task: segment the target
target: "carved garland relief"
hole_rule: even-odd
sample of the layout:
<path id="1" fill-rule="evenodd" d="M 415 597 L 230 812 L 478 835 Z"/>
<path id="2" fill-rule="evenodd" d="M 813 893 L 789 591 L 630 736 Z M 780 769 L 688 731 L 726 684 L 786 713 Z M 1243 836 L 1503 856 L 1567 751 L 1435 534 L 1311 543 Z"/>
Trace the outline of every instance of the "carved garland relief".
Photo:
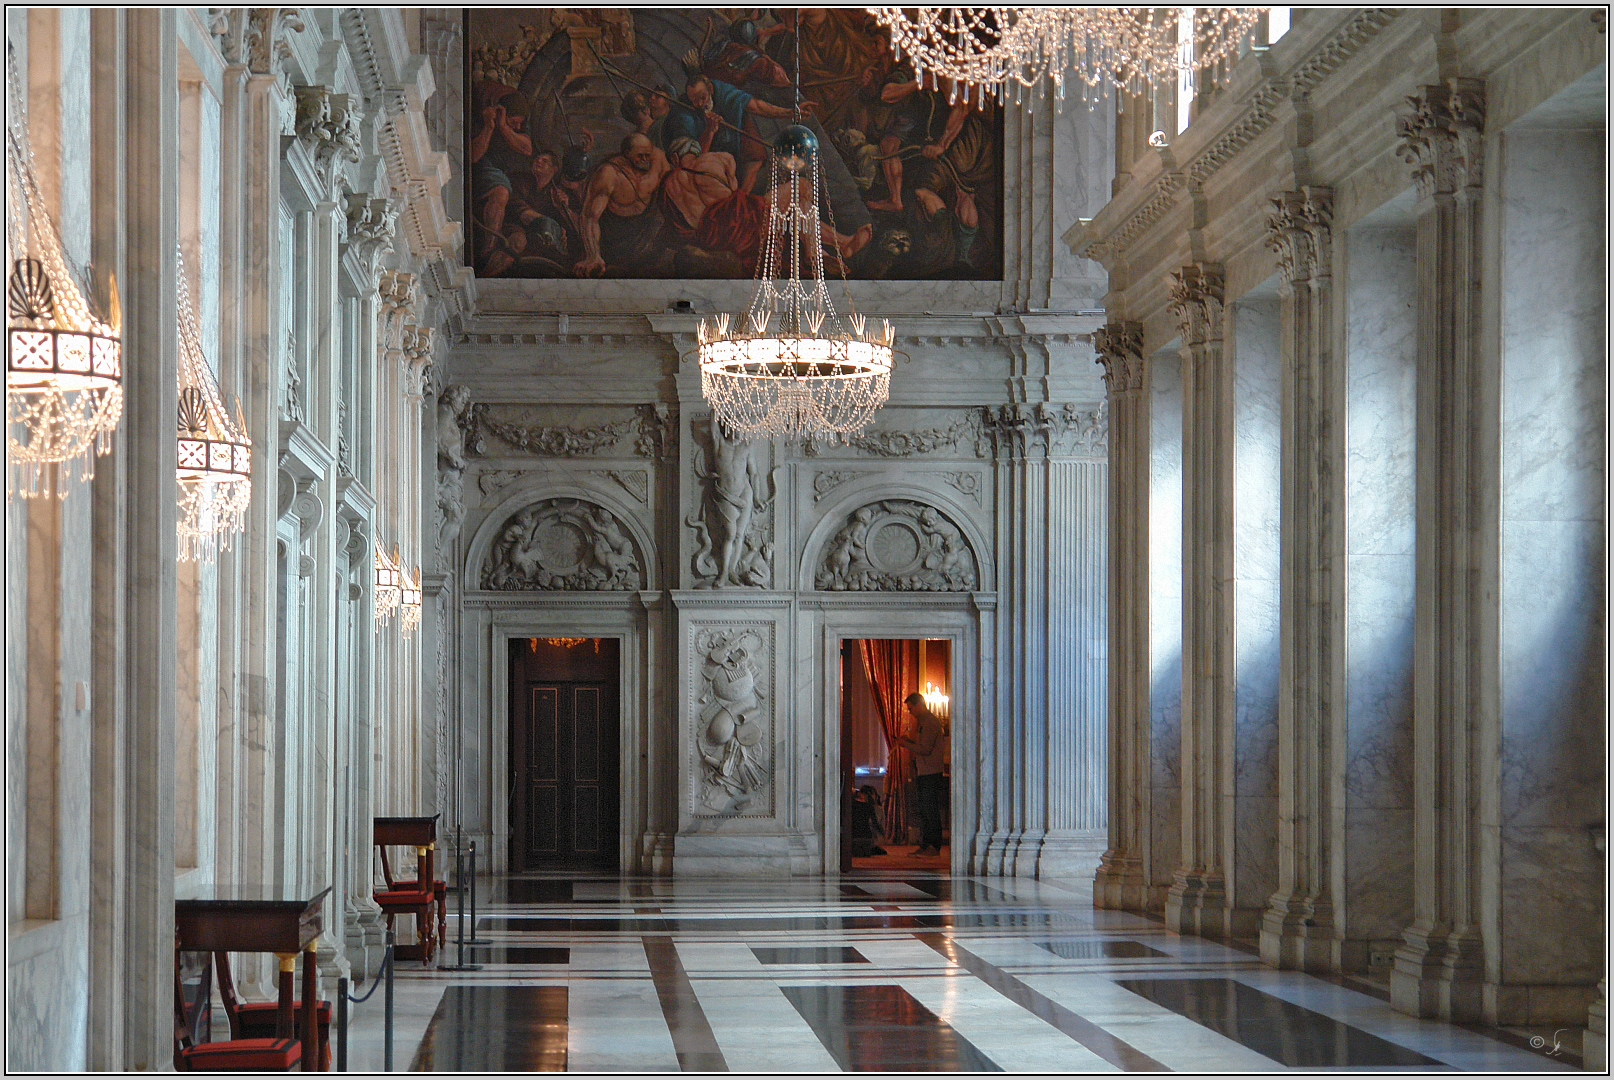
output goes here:
<path id="1" fill-rule="evenodd" d="M 695 632 L 693 660 L 698 669 L 693 736 L 698 768 L 693 812 L 700 815 L 767 815 L 772 809 L 761 795 L 772 774 L 769 707 L 772 627 L 701 628 Z"/>
<path id="2" fill-rule="evenodd" d="M 510 517 L 498 532 L 483 566 L 481 585 L 486 590 L 511 590 L 634 591 L 644 586 L 642 562 L 634 544 L 615 515 L 601 507 L 576 499 L 550 499 L 529 506 Z"/>
<path id="3" fill-rule="evenodd" d="M 934 508 L 910 500 L 894 499 L 870 504 L 855 511 L 826 546 L 826 554 L 814 581 L 817 589 L 833 591 L 972 591 L 978 588 L 979 580 L 975 556 L 959 528 L 945 515 Z"/>

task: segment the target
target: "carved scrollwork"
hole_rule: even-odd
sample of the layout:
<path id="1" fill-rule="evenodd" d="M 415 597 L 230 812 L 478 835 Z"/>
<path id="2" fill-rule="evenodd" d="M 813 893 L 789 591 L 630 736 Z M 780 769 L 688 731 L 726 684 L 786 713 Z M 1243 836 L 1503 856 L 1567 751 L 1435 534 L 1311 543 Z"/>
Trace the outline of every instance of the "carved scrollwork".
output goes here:
<path id="1" fill-rule="evenodd" d="M 770 718 L 764 710 L 766 673 L 771 667 L 767 641 L 757 628 L 718 629 L 700 629 L 693 642 L 700 667 L 701 693 L 697 700 L 694 740 L 700 763 L 701 781 L 697 812 L 732 813 L 748 807 L 771 776 Z"/>
<path id="2" fill-rule="evenodd" d="M 835 488 L 855 477 L 858 473 L 850 471 L 821 471 L 815 475 L 813 482 L 814 502 L 818 501 Z"/>
<path id="3" fill-rule="evenodd" d="M 539 425 L 525 426 L 495 419 L 488 404 L 479 402 L 472 410 L 472 431 L 467 443 L 473 453 L 486 454 L 485 435 L 491 435 L 513 448 L 536 456 L 569 458 L 589 455 L 613 446 L 639 422 L 636 418 L 584 428 L 552 427 Z"/>
<path id="4" fill-rule="evenodd" d="M 298 8 L 215 8 L 208 8 L 210 33 L 217 39 L 221 54 L 228 65 L 246 65 L 255 75 L 271 74 L 271 64 L 290 55 L 288 34 L 303 32 L 305 25 Z"/>
<path id="5" fill-rule="evenodd" d="M 906 457 L 929 453 L 963 444 L 971 445 L 979 455 L 982 434 L 979 415 L 971 411 L 949 426 L 910 430 L 874 431 L 848 438 L 847 444 L 867 454 L 883 457 Z M 817 455 L 816 443 L 808 442 L 803 451 L 808 456 Z"/>
<path id="6" fill-rule="evenodd" d="M 867 505 L 853 512 L 828 544 L 815 583 L 817 589 L 833 591 L 973 591 L 979 586 L 976 558 L 961 530 L 948 517 L 933 507 L 907 500 L 893 499 Z"/>
<path id="7" fill-rule="evenodd" d="M 346 246 L 370 281 L 376 281 L 381 257 L 391 251 L 394 232 L 401 207 L 394 199 L 369 197 L 361 193 L 350 193 L 347 197 L 347 219 L 348 225 Z"/>
<path id="8" fill-rule="evenodd" d="M 482 588 L 492 590 L 543 590 L 630 591 L 642 588 L 644 578 L 639 552 L 617 518 L 603 507 L 575 499 L 551 499 L 528 506 L 511 517 L 500 529 L 482 570 Z"/>

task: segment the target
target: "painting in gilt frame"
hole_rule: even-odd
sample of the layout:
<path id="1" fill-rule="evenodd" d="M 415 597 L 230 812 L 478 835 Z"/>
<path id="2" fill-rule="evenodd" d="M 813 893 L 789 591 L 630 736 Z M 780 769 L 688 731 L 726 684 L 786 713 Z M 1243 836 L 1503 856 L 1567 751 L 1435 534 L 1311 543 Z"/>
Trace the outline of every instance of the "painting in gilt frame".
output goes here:
<path id="1" fill-rule="evenodd" d="M 947 87 L 920 87 L 909 64 L 894 57 L 885 31 L 862 9 L 621 8 L 546 9 L 482 8 L 465 12 L 468 262 L 482 278 L 746 279 L 755 274 L 769 203 L 768 147 L 791 118 L 796 93 L 823 150 L 824 212 L 848 278 L 895 280 L 997 280 L 1003 275 L 1003 124 L 1000 105 L 950 104 Z"/>

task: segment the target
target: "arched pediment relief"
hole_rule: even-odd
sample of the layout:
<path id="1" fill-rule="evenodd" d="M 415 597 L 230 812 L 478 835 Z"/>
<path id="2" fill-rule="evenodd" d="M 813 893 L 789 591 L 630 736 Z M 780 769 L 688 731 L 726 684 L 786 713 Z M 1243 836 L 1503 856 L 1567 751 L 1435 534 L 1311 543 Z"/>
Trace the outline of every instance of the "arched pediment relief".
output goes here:
<path id="1" fill-rule="evenodd" d="M 643 588 L 645 579 L 641 554 L 620 520 L 609 510 L 581 499 L 549 499 L 526 506 L 509 517 L 497 531 L 483 564 L 480 587 L 489 590 L 520 591 L 570 590 L 577 591 L 631 591 Z"/>
<path id="2" fill-rule="evenodd" d="M 976 591 L 979 586 L 978 561 L 963 533 L 950 517 L 933 507 L 907 499 L 890 499 L 865 505 L 853 512 L 827 545 L 815 579 L 816 589 L 831 591 Z"/>

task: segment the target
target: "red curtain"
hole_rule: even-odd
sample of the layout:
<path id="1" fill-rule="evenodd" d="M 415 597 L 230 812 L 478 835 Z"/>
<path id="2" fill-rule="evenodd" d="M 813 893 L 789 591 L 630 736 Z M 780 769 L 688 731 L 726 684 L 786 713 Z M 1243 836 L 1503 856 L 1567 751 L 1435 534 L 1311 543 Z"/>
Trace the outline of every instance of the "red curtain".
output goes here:
<path id="1" fill-rule="evenodd" d="M 898 743 L 897 738 L 908 725 L 908 714 L 904 702 L 907 695 L 918 689 L 918 642 L 914 640 L 860 639 L 860 652 L 877 706 L 888 750 L 883 818 L 888 836 L 895 843 L 907 843 L 908 788 L 915 775 L 912 753 Z"/>

